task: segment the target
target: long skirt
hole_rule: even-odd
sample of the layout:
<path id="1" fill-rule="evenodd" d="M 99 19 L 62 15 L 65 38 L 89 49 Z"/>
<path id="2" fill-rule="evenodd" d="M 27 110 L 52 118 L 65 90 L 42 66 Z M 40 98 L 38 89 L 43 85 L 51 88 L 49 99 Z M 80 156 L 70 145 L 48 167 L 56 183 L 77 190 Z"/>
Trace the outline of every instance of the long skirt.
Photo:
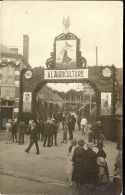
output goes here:
<path id="1" fill-rule="evenodd" d="M 74 164 L 74 168 L 72 177 L 72 181 L 78 182 L 82 184 L 86 183 L 85 182 L 85 176 L 86 178 L 85 170 L 85 166 L 83 160 L 79 158 L 80 159 L 76 159 Z"/>
<path id="2" fill-rule="evenodd" d="M 12 143 L 12 132 L 8 130 L 6 130 L 5 137 L 5 143 Z"/>

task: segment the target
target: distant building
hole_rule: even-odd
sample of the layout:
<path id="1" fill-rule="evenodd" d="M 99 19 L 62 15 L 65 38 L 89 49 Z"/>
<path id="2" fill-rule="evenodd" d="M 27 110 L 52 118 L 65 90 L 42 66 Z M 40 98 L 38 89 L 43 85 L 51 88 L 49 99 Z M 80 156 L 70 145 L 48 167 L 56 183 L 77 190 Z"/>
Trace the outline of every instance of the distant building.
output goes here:
<path id="1" fill-rule="evenodd" d="M 55 94 L 54 90 L 46 85 L 46 86 L 43 87 L 37 94 L 37 98 L 47 102 L 50 103 L 58 104 L 60 107 L 61 108 L 62 108 L 63 102 L 63 100 L 59 95 Z"/>
<path id="2" fill-rule="evenodd" d="M 0 118 L 2 119 L 0 123 L 0 129 L 4 129 L 2 128 L 5 127 L 5 119 L 12 118 L 16 120 L 17 120 L 19 111 L 20 93 L 20 71 L 24 68 L 31 68 L 31 67 L 28 62 L 29 52 L 29 39 L 28 35 L 24 35 L 23 38 L 23 57 L 22 55 L 18 53 L 18 48 L 8 48 L 5 46 L 1 44 L 1 50 L 0 69 Z"/>

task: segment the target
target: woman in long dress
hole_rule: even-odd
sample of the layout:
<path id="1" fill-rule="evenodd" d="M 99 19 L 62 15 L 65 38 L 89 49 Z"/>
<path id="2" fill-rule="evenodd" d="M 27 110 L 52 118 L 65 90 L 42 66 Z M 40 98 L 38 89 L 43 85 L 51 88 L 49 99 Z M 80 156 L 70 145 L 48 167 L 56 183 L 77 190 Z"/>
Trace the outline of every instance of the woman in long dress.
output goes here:
<path id="1" fill-rule="evenodd" d="M 86 156 L 85 149 L 83 148 L 85 141 L 84 143 L 84 139 L 83 141 L 82 139 L 78 141 L 78 145 L 80 146 L 75 148 L 74 153 L 72 160 L 74 165 L 74 168 L 72 177 L 72 181 L 75 181 L 76 183 L 76 190 L 79 190 L 81 186 L 81 185 L 85 183 L 85 170 Z"/>
<path id="2" fill-rule="evenodd" d="M 64 65 L 69 65 L 70 64 L 72 60 L 68 55 L 68 50 L 72 51 L 72 45 L 71 45 L 66 42 L 65 43 L 63 50 L 60 52 L 63 53 L 63 57 L 62 62 Z"/>
<path id="3" fill-rule="evenodd" d="M 69 176 L 69 187 L 72 187 L 73 185 L 73 181 L 71 180 L 72 178 L 73 168 L 74 168 L 72 159 L 74 152 L 75 149 L 77 144 L 77 140 L 73 139 L 71 142 L 71 147 L 70 145 L 69 149 L 68 153 L 69 151 L 68 156 L 68 161 L 67 165 L 66 172 Z"/>
<path id="4" fill-rule="evenodd" d="M 9 119 L 6 125 L 6 129 L 5 138 L 5 143 L 8 144 L 12 143 L 12 128 L 11 119 Z"/>

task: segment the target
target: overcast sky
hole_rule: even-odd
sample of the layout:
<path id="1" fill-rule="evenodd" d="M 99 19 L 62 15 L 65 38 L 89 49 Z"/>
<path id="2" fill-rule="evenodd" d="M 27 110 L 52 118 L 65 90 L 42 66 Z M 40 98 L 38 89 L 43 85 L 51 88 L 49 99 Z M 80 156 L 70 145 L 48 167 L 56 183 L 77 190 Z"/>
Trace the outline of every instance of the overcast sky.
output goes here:
<path id="1" fill-rule="evenodd" d="M 123 6 L 122 2 L 114 1 L 83 1 L 63 1 L 58 2 L 56 1 L 17 1 L 19 2 L 11 1 L 7 1 L 2 3 L 2 43 L 6 46 L 23 46 L 23 34 L 27 34 L 30 38 L 29 47 L 29 62 L 32 67 L 39 66 L 45 66 L 46 59 L 50 57 L 50 53 L 53 49 L 54 38 L 62 33 L 63 29 L 62 20 L 63 17 L 70 17 L 70 26 L 69 31 L 73 33 L 81 39 L 81 49 L 83 57 L 87 58 L 88 65 L 94 65 L 96 61 L 95 54 L 95 47 L 98 46 L 98 65 L 109 65 L 114 64 L 118 67 L 122 67 L 122 44 L 123 40 L 122 33 L 123 16 L 122 7 Z M 19 47 L 19 52 L 22 53 L 22 47 Z"/>
<path id="2" fill-rule="evenodd" d="M 27 34 L 30 40 L 29 43 L 29 64 L 33 67 L 39 66 L 46 67 L 45 64 L 46 60 L 50 57 L 50 53 L 53 49 L 54 38 L 63 32 L 62 18 L 70 17 L 70 26 L 69 31 L 77 36 L 81 39 L 81 48 L 82 56 L 86 58 L 88 65 L 95 65 L 96 59 L 95 47 L 98 46 L 98 65 L 111 65 L 113 64 L 117 67 L 122 67 L 122 54 L 123 34 L 122 30 L 123 24 L 123 3 L 119 1 L 49 1 L 6 1 L 2 3 L 2 44 L 6 46 L 20 46 L 19 51 L 22 55 L 23 38 L 23 34 Z"/>

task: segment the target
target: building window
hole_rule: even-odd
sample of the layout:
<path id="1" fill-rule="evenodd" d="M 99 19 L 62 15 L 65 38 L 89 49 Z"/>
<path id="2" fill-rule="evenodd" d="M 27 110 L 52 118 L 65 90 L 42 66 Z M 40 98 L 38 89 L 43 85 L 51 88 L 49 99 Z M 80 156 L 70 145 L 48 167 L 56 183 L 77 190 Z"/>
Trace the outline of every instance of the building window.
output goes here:
<path id="1" fill-rule="evenodd" d="M 13 101 L 8 101 L 8 106 L 13 106 Z"/>
<path id="2" fill-rule="evenodd" d="M 1 84 L 15 84 L 15 68 L 13 66 L 9 65 L 5 67 L 2 67 L 1 74 Z"/>
<path id="3" fill-rule="evenodd" d="M 1 100 L 1 106 L 6 106 L 6 100 Z"/>

